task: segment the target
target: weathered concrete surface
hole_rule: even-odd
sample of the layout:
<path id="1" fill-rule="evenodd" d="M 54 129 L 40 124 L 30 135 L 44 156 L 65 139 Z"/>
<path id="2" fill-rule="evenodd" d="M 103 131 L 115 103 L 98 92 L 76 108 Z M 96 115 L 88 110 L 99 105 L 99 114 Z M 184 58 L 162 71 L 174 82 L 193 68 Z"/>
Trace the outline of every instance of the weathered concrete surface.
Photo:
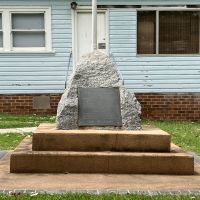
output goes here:
<path id="1" fill-rule="evenodd" d="M 193 156 L 183 152 L 177 147 L 173 147 L 171 152 L 161 153 L 151 152 L 153 153 L 139 152 L 116 152 L 112 151 L 100 152 L 57 151 L 32 151 L 32 140 L 29 136 L 23 140 L 23 142 L 16 149 L 11 156 L 10 171 L 14 173 L 74 173 L 97 173 L 120 174 L 165 174 L 186 175 L 190 175 L 194 174 L 194 160 Z"/>
<path id="2" fill-rule="evenodd" d="M 96 130 L 92 129 L 66 130 L 57 130 L 54 124 L 41 124 L 33 134 L 33 138 L 32 149 L 36 151 L 115 151 L 150 152 L 169 152 L 170 148 L 171 138 L 169 134 L 157 128 L 149 128 L 143 127 L 143 130 L 138 131 L 122 130 Z"/>
<path id="3" fill-rule="evenodd" d="M 0 151 L 0 159 L 2 159 L 8 152 L 9 151 Z"/>
<path id="4" fill-rule="evenodd" d="M 96 51 L 90 54 L 89 54 L 82 58 L 82 59 L 74 71 L 68 83 L 67 89 L 65 91 L 59 103 L 57 113 L 57 128 L 66 130 L 69 129 L 78 129 L 78 88 L 106 88 L 119 87 L 120 91 L 121 110 L 122 120 L 122 129 L 137 130 L 141 128 L 140 124 L 140 120 L 141 108 L 139 103 L 133 93 L 131 93 L 127 90 L 121 85 L 117 68 L 112 62 L 110 58 L 106 55 L 98 51 Z"/>
<path id="5" fill-rule="evenodd" d="M 0 129 L 0 134 L 15 133 L 29 133 L 34 131 L 38 128 L 36 127 L 27 127 L 25 128 L 12 128 Z"/>
<path id="6" fill-rule="evenodd" d="M 200 165 L 195 165 L 195 175 L 186 176 L 168 175 L 129 175 L 97 174 L 36 174 L 15 174 L 9 173 L 10 157 L 9 153 L 8 156 L 4 157 L 0 162 L 0 190 L 9 189 L 31 189 L 50 190 L 54 191 L 63 189 L 64 190 L 103 190 L 122 190 L 139 191 L 137 190 L 146 191 L 170 191 L 168 190 L 177 191 L 189 191 L 187 190 L 195 191 L 200 190 Z"/>

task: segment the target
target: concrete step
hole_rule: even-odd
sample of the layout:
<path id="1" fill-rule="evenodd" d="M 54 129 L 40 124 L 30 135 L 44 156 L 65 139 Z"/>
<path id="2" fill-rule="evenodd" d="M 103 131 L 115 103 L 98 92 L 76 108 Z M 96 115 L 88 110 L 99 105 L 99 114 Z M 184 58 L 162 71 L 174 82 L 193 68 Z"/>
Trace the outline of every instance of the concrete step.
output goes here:
<path id="1" fill-rule="evenodd" d="M 145 128 L 141 131 L 134 131 L 112 130 L 94 130 L 90 129 L 76 130 L 56 130 L 55 124 L 41 124 L 38 128 L 33 135 L 33 145 L 32 147 L 34 151 L 111 151 L 148 152 L 170 152 L 170 135 L 162 130 L 155 128 Z"/>
<path id="2" fill-rule="evenodd" d="M 187 154 L 183 152 L 181 152 L 179 148 L 173 146 L 173 150 L 169 153 L 155 153 L 133 152 L 90 152 L 50 151 L 31 151 L 32 138 L 26 138 L 13 153 L 11 156 L 10 168 L 10 172 L 15 173 L 99 173 L 122 174 L 165 174 L 186 175 L 190 175 L 194 174 L 194 161 L 193 156 Z"/>

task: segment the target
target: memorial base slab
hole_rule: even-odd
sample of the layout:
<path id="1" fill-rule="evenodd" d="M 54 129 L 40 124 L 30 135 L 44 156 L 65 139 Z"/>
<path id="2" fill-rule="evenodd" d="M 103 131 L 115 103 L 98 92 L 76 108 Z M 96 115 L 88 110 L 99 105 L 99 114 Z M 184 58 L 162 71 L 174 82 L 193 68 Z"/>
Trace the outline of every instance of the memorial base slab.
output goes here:
<path id="1" fill-rule="evenodd" d="M 33 135 L 33 138 L 28 137 L 19 145 L 11 155 L 10 172 L 15 173 L 97 173 L 120 174 L 165 174 L 186 175 L 190 175 L 194 174 L 194 157 L 184 152 L 178 147 L 170 143 L 170 135 L 162 130 L 154 128 L 146 127 L 141 131 L 101 130 L 88 129 L 70 130 L 56 130 L 55 125 L 47 124 L 41 124 Z"/>

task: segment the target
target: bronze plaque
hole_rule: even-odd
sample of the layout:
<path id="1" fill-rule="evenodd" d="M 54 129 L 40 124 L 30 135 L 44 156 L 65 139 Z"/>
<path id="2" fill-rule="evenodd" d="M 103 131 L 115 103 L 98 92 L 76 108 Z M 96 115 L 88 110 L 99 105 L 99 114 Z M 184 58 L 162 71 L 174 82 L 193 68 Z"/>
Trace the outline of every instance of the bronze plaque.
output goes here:
<path id="1" fill-rule="evenodd" d="M 122 126 L 121 110 L 120 105 L 120 97 L 119 88 L 79 88 L 78 91 L 78 99 L 79 105 L 78 109 L 79 117 L 79 126 L 115 126 L 119 127 Z"/>

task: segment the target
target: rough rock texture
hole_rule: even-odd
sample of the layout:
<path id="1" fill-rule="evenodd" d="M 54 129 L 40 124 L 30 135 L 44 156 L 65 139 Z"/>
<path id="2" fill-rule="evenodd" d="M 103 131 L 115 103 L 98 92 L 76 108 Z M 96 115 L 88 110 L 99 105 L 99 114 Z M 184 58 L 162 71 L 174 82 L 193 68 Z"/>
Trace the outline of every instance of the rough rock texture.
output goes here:
<path id="1" fill-rule="evenodd" d="M 121 127 L 122 129 L 135 130 L 141 129 L 140 121 L 141 107 L 134 94 L 127 90 L 121 85 L 117 68 L 112 62 L 108 56 L 98 51 L 96 51 L 83 57 L 79 64 L 77 66 L 70 78 L 67 88 L 62 96 L 58 106 L 57 115 L 57 129 L 78 129 L 78 87 L 86 88 L 119 87 L 120 91 L 121 110 L 122 122 L 123 126 Z"/>

